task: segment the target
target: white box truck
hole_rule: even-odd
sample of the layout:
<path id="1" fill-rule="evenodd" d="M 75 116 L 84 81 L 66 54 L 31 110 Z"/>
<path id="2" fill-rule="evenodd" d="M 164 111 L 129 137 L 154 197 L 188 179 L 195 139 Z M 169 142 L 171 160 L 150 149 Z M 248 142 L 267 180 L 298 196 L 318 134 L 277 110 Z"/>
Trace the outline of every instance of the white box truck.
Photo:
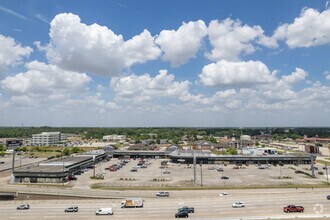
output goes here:
<path id="1" fill-rule="evenodd" d="M 95 213 L 97 215 L 113 215 L 114 213 L 112 208 L 102 208 L 98 209 Z"/>
<path id="2" fill-rule="evenodd" d="M 141 198 L 129 198 L 121 202 L 121 208 L 142 208 L 143 206 L 144 200 Z"/>

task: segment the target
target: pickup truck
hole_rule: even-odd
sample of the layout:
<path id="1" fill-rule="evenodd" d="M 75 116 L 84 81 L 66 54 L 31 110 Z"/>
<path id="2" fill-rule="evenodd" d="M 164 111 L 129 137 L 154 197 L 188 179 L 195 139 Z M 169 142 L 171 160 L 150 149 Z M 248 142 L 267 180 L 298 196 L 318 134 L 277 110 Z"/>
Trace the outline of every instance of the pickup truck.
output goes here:
<path id="1" fill-rule="evenodd" d="M 192 207 L 185 206 L 183 207 L 178 209 L 178 212 L 181 212 L 194 213 L 194 208 Z"/>
<path id="2" fill-rule="evenodd" d="M 288 213 L 291 212 L 304 212 L 304 207 L 301 206 L 289 205 L 285 207 L 284 206 L 283 211 Z"/>

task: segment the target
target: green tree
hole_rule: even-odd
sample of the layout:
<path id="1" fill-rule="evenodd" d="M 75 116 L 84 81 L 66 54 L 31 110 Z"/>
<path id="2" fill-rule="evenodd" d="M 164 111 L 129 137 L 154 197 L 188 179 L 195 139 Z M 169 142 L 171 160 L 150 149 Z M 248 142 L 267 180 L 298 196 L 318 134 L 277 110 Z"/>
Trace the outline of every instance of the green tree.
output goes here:
<path id="1" fill-rule="evenodd" d="M 229 148 L 226 150 L 226 154 L 231 155 L 237 155 L 238 153 L 237 149 L 235 148 Z"/>
<path id="2" fill-rule="evenodd" d="M 63 155 L 66 156 L 70 155 L 70 150 L 67 148 L 66 147 L 63 151 Z"/>
<path id="3" fill-rule="evenodd" d="M 6 147 L 5 146 L 1 144 L 0 147 L 0 151 L 5 151 Z"/>

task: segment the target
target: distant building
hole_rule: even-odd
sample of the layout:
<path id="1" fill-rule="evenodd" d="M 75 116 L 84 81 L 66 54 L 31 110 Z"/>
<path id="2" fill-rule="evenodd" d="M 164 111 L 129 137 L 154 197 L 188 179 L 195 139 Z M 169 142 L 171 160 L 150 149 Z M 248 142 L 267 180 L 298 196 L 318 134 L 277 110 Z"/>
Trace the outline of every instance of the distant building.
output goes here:
<path id="1" fill-rule="evenodd" d="M 247 135 L 241 135 L 240 138 L 240 140 L 245 140 L 250 141 L 251 140 L 251 136 Z"/>
<path id="2" fill-rule="evenodd" d="M 304 143 L 330 143 L 330 138 L 325 138 L 313 137 L 309 138 L 305 135 L 303 139 L 298 139 L 297 142 Z"/>
<path id="3" fill-rule="evenodd" d="M 146 140 L 141 140 L 141 143 L 144 145 L 150 145 L 155 143 L 157 142 L 153 139 L 144 139 Z"/>
<path id="4" fill-rule="evenodd" d="M 122 135 L 112 134 L 114 135 L 109 135 L 103 136 L 103 140 L 108 141 L 116 141 L 120 142 L 121 141 L 125 141 L 126 139 L 126 135 Z"/>
<path id="5" fill-rule="evenodd" d="M 263 134 L 259 135 L 253 136 L 253 138 L 259 140 L 263 142 L 268 142 L 268 143 L 272 141 L 273 140 L 273 136 L 270 134 Z"/>
<path id="6" fill-rule="evenodd" d="M 67 136 L 65 133 L 57 132 L 43 132 L 39 134 L 33 134 L 32 139 L 31 145 L 36 146 L 56 146 L 65 144 L 67 140 Z"/>
<path id="7" fill-rule="evenodd" d="M 171 145 L 167 147 L 166 152 L 172 152 L 180 149 L 180 147 L 179 146 L 174 144 L 175 145 Z"/>
<path id="8" fill-rule="evenodd" d="M 242 149 L 242 154 L 245 155 L 261 156 L 264 155 L 276 155 L 277 153 L 277 149 L 275 148 L 260 148 L 250 147 L 246 147 Z"/>
<path id="9" fill-rule="evenodd" d="M 215 146 L 216 145 L 211 142 L 207 141 L 198 141 L 194 143 L 194 147 L 192 147 L 196 150 L 214 150 Z"/>

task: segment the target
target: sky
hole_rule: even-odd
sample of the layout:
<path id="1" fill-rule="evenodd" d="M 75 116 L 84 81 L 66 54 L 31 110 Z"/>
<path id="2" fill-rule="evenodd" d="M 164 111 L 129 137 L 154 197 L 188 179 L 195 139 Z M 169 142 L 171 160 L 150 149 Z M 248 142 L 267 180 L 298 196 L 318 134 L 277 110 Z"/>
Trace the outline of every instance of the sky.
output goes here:
<path id="1" fill-rule="evenodd" d="M 330 126 L 330 2 L 318 0 L 204 0 L 159 1 L 149 0 L 134 1 L 122 0 L 49 1 L 31 0 L 1 0 L 0 5 L 0 126 L 131 127 L 235 127 Z"/>

